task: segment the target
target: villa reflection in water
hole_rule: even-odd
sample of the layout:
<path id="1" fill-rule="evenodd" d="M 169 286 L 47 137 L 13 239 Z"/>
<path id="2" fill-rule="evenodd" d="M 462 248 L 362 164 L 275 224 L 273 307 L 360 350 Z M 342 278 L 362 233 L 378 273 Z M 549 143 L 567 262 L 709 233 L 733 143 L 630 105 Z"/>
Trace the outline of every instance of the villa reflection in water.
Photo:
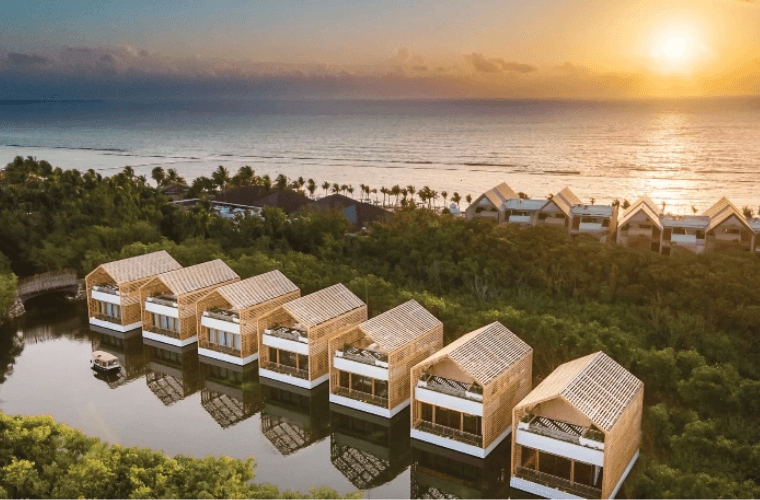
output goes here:
<path id="1" fill-rule="evenodd" d="M 146 374 L 146 381 L 149 388 L 164 404 L 168 406 L 182 400 L 198 391 L 200 383 L 197 347 L 195 345 L 182 348 L 143 338 L 144 350 L 149 369 Z"/>
<path id="2" fill-rule="evenodd" d="M 257 365 L 243 367 L 211 359 L 203 358 L 200 362 L 200 373 L 202 381 L 201 398 L 201 403 L 204 408 L 223 429 L 239 423 L 251 417 L 260 411 L 263 406 L 261 391 L 259 384 Z"/>

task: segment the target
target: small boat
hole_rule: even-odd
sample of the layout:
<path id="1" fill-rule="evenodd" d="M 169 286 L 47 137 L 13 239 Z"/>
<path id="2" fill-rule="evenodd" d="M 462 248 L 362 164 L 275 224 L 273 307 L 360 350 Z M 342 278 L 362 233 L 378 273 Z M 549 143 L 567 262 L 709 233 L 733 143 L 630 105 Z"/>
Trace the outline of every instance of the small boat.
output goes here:
<path id="1" fill-rule="evenodd" d="M 92 353 L 91 368 L 104 372 L 110 372 L 118 370 L 121 368 L 117 357 L 109 353 L 101 351 L 95 351 Z"/>

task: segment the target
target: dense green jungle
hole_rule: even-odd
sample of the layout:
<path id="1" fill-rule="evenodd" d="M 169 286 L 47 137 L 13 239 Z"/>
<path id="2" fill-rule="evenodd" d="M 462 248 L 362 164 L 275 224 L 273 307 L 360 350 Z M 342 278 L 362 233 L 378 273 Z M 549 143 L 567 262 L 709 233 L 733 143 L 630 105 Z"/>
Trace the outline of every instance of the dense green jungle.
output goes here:
<path id="1" fill-rule="evenodd" d="M 307 293 L 341 281 L 368 304 L 371 317 L 413 297 L 444 322 L 446 343 L 489 322 L 499 320 L 533 347 L 536 384 L 559 364 L 601 349 L 646 383 L 641 457 L 626 483 L 625 496 L 651 498 L 760 497 L 760 259 L 746 253 L 714 253 L 666 257 L 581 237 L 572 238 L 557 228 L 502 226 L 483 220 L 470 221 L 410 205 L 396 212 L 391 223 L 374 227 L 366 234 L 349 234 L 347 223 L 339 213 L 303 213 L 290 218 L 277 208 L 264 208 L 263 217 L 241 216 L 234 220 L 217 217 L 206 200 L 184 211 L 169 201 L 152 183 L 129 168 L 107 178 L 94 171 L 60 170 L 41 160 L 17 158 L 0 173 L 0 317 L 13 299 L 17 276 L 74 267 L 82 277 L 101 263 L 165 248 L 184 266 L 221 257 L 243 278 L 278 268 Z M 0 493 L 16 496 L 50 496 L 52 491 L 22 490 L 57 466 L 34 461 L 37 446 L 4 437 L 13 431 L 34 434 L 40 425 L 23 426 L 5 415 L 0 422 Z M 303 189 L 304 183 L 264 181 L 249 169 L 232 176 L 222 169 L 193 184 L 194 194 L 204 199 L 237 185 L 265 184 L 267 189 Z M 86 473 L 91 452 L 73 453 L 61 444 L 61 465 Z M 75 490 L 73 480 L 54 490 L 65 496 L 107 496 L 103 489 Z M 193 465 L 196 474 L 213 474 L 219 464 Z M 146 451 L 129 460 L 162 461 Z M 239 490 L 215 490 L 212 495 L 235 496 Z M 153 178 L 159 185 L 167 181 L 163 172 L 155 171 Z M 3 359 L 0 372 L 13 365 L 13 359 Z M 170 496 L 184 496 L 181 490 L 168 490 Z M 99 444 L 91 453 L 105 453 Z"/>

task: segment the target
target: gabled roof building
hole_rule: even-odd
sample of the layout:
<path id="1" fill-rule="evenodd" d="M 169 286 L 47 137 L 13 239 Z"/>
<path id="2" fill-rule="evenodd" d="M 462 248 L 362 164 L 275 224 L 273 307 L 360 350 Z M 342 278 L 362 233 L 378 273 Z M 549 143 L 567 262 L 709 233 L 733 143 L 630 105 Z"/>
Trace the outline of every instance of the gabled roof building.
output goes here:
<path id="1" fill-rule="evenodd" d="M 505 221 L 504 208 L 504 204 L 507 200 L 519 198 L 518 194 L 513 191 L 506 183 L 502 183 L 487 191 L 474 200 L 472 204 L 465 210 L 465 216 L 467 220 L 477 217 L 494 220 L 500 223 Z"/>
<path id="2" fill-rule="evenodd" d="M 646 195 L 640 198 L 628 208 L 618 222 L 617 235 L 617 244 L 634 248 L 651 250 L 659 253 L 661 236 L 663 227 L 660 221 L 659 211 L 653 201 Z"/>
<path id="3" fill-rule="evenodd" d="M 330 366 L 330 402 L 383 417 L 391 418 L 410 404 L 410 368 L 440 349 L 443 344 L 443 324 L 416 301 L 410 300 L 359 325 L 355 328 L 333 337 L 329 340 Z"/>
<path id="4" fill-rule="evenodd" d="M 285 303 L 259 318 L 258 328 L 259 334 L 259 372 L 260 376 L 272 379 L 306 389 L 311 389 L 327 381 L 329 376 L 328 340 L 332 337 L 354 328 L 367 319 L 367 306 L 341 283 Z"/>
<path id="5" fill-rule="evenodd" d="M 582 202 L 567 186 L 559 192 L 551 197 L 538 212 L 537 224 L 542 224 L 559 227 L 563 227 L 569 229 L 571 218 L 571 208 L 575 205 L 580 205 Z"/>
<path id="6" fill-rule="evenodd" d="M 736 249 L 748 251 L 752 250 L 755 232 L 750 223 L 739 209 L 724 196 L 703 214 L 710 217 L 710 222 L 706 231 L 705 251 Z"/>
<path id="7" fill-rule="evenodd" d="M 221 260 L 216 260 L 157 275 L 140 288 L 140 301 L 142 305 L 142 323 L 143 337 L 176 346 L 181 347 L 197 342 L 197 328 L 198 324 L 196 306 L 197 301 L 217 287 L 240 280 L 239 276 Z"/>
<path id="8" fill-rule="evenodd" d="M 216 288 L 198 301 L 196 306 L 198 326 L 198 354 L 202 356 L 239 365 L 245 365 L 258 359 L 258 319 L 265 314 L 300 296 L 300 289 L 279 271 L 276 270 Z"/>
<path id="9" fill-rule="evenodd" d="M 413 367 L 411 371 L 411 434 L 413 438 L 480 458 L 484 458 L 511 433 L 512 409 L 531 389 L 533 349 L 497 321 L 465 335 Z"/>
<path id="10" fill-rule="evenodd" d="M 643 383 L 604 353 L 598 352 L 561 365 L 514 407 L 512 422 L 512 487 L 546 498 L 613 498 L 638 457 L 641 437 L 641 423 L 643 399 Z"/>
<path id="11" fill-rule="evenodd" d="M 140 328 L 141 323 L 140 287 L 158 274 L 181 269 L 181 265 L 164 250 L 160 251 L 102 264 L 86 276 L 85 280 L 90 324 L 122 333 Z"/>

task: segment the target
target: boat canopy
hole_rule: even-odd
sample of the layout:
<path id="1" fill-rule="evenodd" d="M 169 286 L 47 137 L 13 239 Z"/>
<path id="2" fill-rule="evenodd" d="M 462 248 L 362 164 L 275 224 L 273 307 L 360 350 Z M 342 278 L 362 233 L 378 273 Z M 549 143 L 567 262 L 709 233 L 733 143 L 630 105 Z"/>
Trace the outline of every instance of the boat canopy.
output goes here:
<path id="1" fill-rule="evenodd" d="M 119 361 L 117 357 L 109 353 L 102 351 L 95 351 L 91 354 L 94 360 L 104 364 L 109 364 L 115 361 Z"/>

